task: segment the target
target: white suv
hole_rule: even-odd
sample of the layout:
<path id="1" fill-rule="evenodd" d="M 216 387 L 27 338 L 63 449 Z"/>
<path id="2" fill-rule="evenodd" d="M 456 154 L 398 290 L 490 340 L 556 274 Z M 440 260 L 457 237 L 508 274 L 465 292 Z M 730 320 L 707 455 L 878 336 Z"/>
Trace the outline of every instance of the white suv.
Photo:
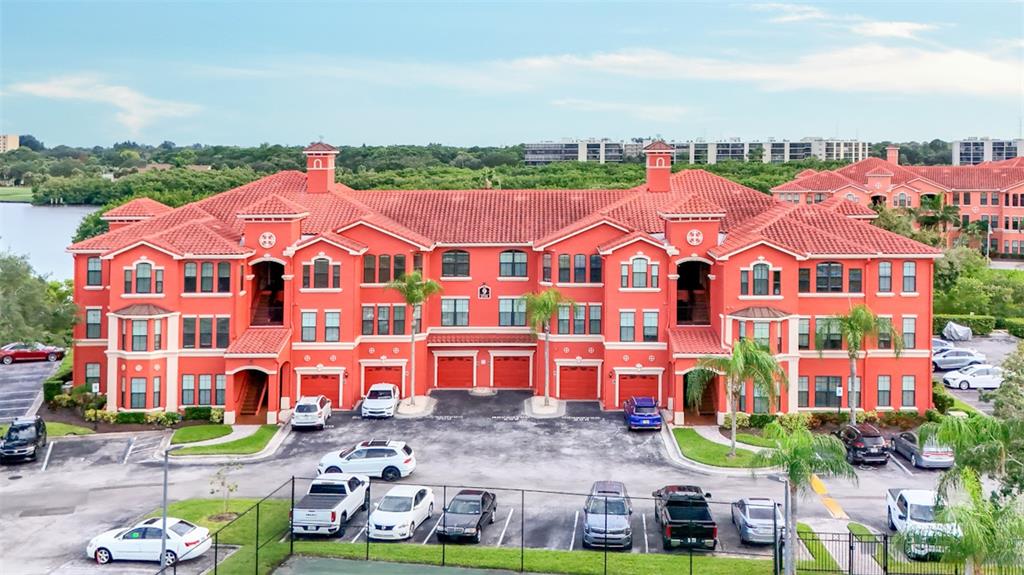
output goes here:
<path id="1" fill-rule="evenodd" d="M 371 440 L 363 442 L 339 452 L 331 452 L 323 456 L 317 466 L 317 473 L 347 473 L 362 474 L 379 477 L 387 481 L 394 481 L 410 475 L 416 467 L 416 461 L 411 447 L 402 441 L 380 440 Z"/>
<path id="2" fill-rule="evenodd" d="M 387 383 L 378 383 L 371 386 L 361 405 L 361 416 L 364 418 L 381 418 L 394 416 L 399 399 L 399 389 L 395 384 Z"/>
<path id="3" fill-rule="evenodd" d="M 320 429 L 324 428 L 327 421 L 332 416 L 332 407 L 331 400 L 322 395 L 313 397 L 309 396 L 301 397 L 297 403 L 291 419 L 291 428 L 308 427 L 316 427 Z"/>

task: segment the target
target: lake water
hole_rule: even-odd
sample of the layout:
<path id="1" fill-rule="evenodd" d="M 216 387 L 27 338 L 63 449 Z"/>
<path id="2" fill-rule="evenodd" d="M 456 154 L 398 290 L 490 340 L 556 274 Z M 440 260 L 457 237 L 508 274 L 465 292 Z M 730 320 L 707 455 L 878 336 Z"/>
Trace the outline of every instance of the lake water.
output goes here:
<path id="1" fill-rule="evenodd" d="M 28 255 L 30 262 L 37 273 L 50 275 L 51 279 L 70 279 L 73 274 L 73 263 L 71 254 L 65 251 L 82 218 L 98 208 L 91 206 L 64 206 L 60 207 L 38 206 L 21 203 L 0 203 L 0 250 L 10 250 L 17 254 Z"/>

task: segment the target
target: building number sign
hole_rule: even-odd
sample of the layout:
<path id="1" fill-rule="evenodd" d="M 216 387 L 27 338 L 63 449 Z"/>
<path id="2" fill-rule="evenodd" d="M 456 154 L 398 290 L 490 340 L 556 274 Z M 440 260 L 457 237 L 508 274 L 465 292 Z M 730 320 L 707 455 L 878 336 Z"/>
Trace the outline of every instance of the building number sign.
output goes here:
<path id="1" fill-rule="evenodd" d="M 478 299 L 486 300 L 491 298 L 491 288 L 485 284 L 478 287 Z"/>
<path id="2" fill-rule="evenodd" d="M 701 231 L 697 229 L 692 229 L 688 231 L 686 237 L 687 241 L 690 245 L 695 246 L 700 245 L 703 241 L 703 235 Z"/>
<path id="3" fill-rule="evenodd" d="M 274 233 L 270 232 L 265 232 L 260 235 L 258 240 L 259 244 L 262 248 L 268 249 L 273 247 L 276 243 L 276 237 Z"/>

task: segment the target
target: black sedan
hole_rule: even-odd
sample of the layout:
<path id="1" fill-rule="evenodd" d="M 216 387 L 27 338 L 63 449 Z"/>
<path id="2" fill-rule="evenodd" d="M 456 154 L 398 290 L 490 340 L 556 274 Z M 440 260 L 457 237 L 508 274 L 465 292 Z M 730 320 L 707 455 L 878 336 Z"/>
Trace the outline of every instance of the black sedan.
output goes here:
<path id="1" fill-rule="evenodd" d="M 494 523 L 496 511 L 496 495 L 490 492 L 481 490 L 465 489 L 456 494 L 445 508 L 436 531 L 439 540 L 468 539 L 479 544 L 482 537 L 482 532 L 485 525 Z"/>

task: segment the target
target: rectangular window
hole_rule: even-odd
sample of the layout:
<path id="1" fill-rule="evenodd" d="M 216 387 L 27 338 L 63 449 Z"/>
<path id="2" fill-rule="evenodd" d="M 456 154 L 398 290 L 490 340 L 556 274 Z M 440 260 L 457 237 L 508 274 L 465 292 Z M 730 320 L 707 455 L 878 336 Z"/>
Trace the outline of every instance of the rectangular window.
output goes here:
<path id="1" fill-rule="evenodd" d="M 193 262 L 189 262 L 184 265 L 184 283 L 183 288 L 185 293 L 195 293 L 197 290 L 197 264 Z"/>
<path id="2" fill-rule="evenodd" d="M 654 342 L 658 341 L 659 333 L 659 312 L 655 311 L 643 311 L 643 342 Z"/>
<path id="3" fill-rule="evenodd" d="M 560 304 L 557 311 L 557 334 L 570 334 L 570 306 L 566 304 Z"/>
<path id="4" fill-rule="evenodd" d="M 374 306 L 370 305 L 362 305 L 361 330 L 361 335 L 373 335 L 374 331 Z"/>
<path id="5" fill-rule="evenodd" d="M 93 385 L 99 386 L 100 382 L 100 377 L 101 363 L 87 363 L 85 366 L 85 381 L 90 392 L 93 388 Z"/>
<path id="6" fill-rule="evenodd" d="M 147 351 L 148 343 L 148 321 L 136 319 L 132 321 L 132 342 L 131 351 Z"/>
<path id="7" fill-rule="evenodd" d="M 324 341 L 329 342 L 336 342 L 340 341 L 340 312 L 335 311 L 333 312 L 325 312 L 324 319 L 325 326 Z"/>
<path id="8" fill-rule="evenodd" d="M 576 305 L 573 311 L 573 334 L 583 335 L 586 334 L 587 321 L 586 320 L 586 305 Z"/>
<path id="9" fill-rule="evenodd" d="M 602 308 L 598 305 L 591 305 L 589 308 L 589 333 L 593 335 L 602 334 Z"/>
<path id="10" fill-rule="evenodd" d="M 800 376 L 798 379 L 798 407 L 808 407 L 809 396 L 809 381 L 807 376 Z"/>
<path id="11" fill-rule="evenodd" d="M 821 349 L 828 350 L 837 350 L 842 349 L 842 338 L 839 323 L 833 319 L 827 318 L 816 319 L 816 331 L 818 340 L 822 342 Z"/>
<path id="12" fill-rule="evenodd" d="M 85 314 L 86 320 L 86 339 L 99 339 L 101 336 L 101 310 L 97 309 L 87 309 Z"/>
<path id="13" fill-rule="evenodd" d="M 211 405 L 212 376 L 208 374 L 198 376 L 199 381 L 198 404 L 204 406 Z"/>
<path id="14" fill-rule="evenodd" d="M 378 305 L 377 312 L 377 335 L 390 335 L 390 306 L 384 305 Z"/>
<path id="15" fill-rule="evenodd" d="M 383 284 L 391 281 L 391 259 L 389 255 L 380 255 L 378 259 L 378 267 L 377 282 Z"/>
<path id="16" fill-rule="evenodd" d="M 156 269 L 154 272 L 154 292 L 161 294 L 164 292 L 164 269 Z"/>
<path id="17" fill-rule="evenodd" d="M 888 375 L 879 375 L 877 379 L 877 407 L 891 407 L 891 377 Z"/>
<path id="18" fill-rule="evenodd" d="M 310 288 L 311 284 L 311 264 L 302 264 L 302 288 L 306 289 Z"/>
<path id="19" fill-rule="evenodd" d="M 441 305 L 441 316 L 442 326 L 468 326 L 469 298 L 447 298 L 442 300 Z"/>
<path id="20" fill-rule="evenodd" d="M 821 293 L 835 293 L 842 292 L 843 288 L 843 275 L 842 264 L 831 262 L 829 263 L 821 263 L 816 266 L 816 292 Z"/>
<path id="21" fill-rule="evenodd" d="M 988 204 L 988 194 L 985 192 L 980 192 L 980 205 L 985 206 L 989 205 Z"/>
<path id="22" fill-rule="evenodd" d="M 620 341 L 627 342 L 635 341 L 635 312 L 631 311 L 620 311 Z"/>
<path id="23" fill-rule="evenodd" d="M 569 282 L 571 277 L 570 260 L 570 256 L 567 254 L 560 254 L 558 257 L 558 282 L 563 283 Z"/>
<path id="24" fill-rule="evenodd" d="M 161 407 L 161 376 L 154 376 L 152 380 L 152 407 L 157 408 Z"/>
<path id="25" fill-rule="evenodd" d="M 141 294 L 151 293 L 152 282 L 152 267 L 150 264 L 142 263 L 136 267 L 135 274 L 135 292 Z"/>
<path id="26" fill-rule="evenodd" d="M 781 270 L 772 270 L 772 295 L 781 295 Z"/>
<path id="27" fill-rule="evenodd" d="M 892 291 L 892 266 L 891 262 L 880 262 L 878 269 L 878 291 L 882 293 L 888 293 Z"/>
<path id="28" fill-rule="evenodd" d="M 576 283 L 586 283 L 587 259 L 585 255 L 581 254 L 577 254 L 574 256 L 573 277 L 573 281 Z"/>
<path id="29" fill-rule="evenodd" d="M 962 197 L 963 201 L 963 205 L 971 205 L 971 192 L 968 191 L 964 191 Z"/>
<path id="30" fill-rule="evenodd" d="M 885 318 L 879 317 L 878 320 L 879 326 L 877 339 L 879 349 L 892 349 L 892 323 L 890 318 Z"/>
<path id="31" fill-rule="evenodd" d="M 226 386 L 226 376 L 223 374 L 217 374 L 215 377 L 215 405 L 221 406 L 225 404 Z"/>
<path id="32" fill-rule="evenodd" d="M 913 293 L 917 291 L 916 272 L 916 262 L 904 262 L 903 267 L 903 279 L 902 292 Z"/>
<path id="33" fill-rule="evenodd" d="M 412 333 L 420 333 L 421 331 L 422 310 L 422 306 L 419 304 L 413 306 L 412 315 Z"/>
<path id="34" fill-rule="evenodd" d="M 230 262 L 219 262 L 217 265 L 217 292 L 222 293 L 231 292 L 231 266 Z"/>
<path id="35" fill-rule="evenodd" d="M 799 318 L 798 323 L 798 348 L 801 350 L 805 350 L 810 349 L 809 333 L 810 325 L 810 318 Z"/>
<path id="36" fill-rule="evenodd" d="M 406 273 L 406 256 L 401 254 L 393 255 L 393 276 L 395 280 L 401 279 Z M 338 274 L 340 278 L 340 266 L 338 266 Z M 338 285 L 332 287 L 339 287 L 340 283 L 339 281 Z"/>
<path id="37" fill-rule="evenodd" d="M 128 350 L 127 338 L 127 334 L 129 321 L 126 320 L 119 321 L 121 329 L 120 338 L 120 342 L 119 349 Z"/>
<path id="38" fill-rule="evenodd" d="M 214 264 L 211 262 L 205 262 L 201 264 L 200 291 L 204 293 L 211 293 L 214 289 Z"/>
<path id="39" fill-rule="evenodd" d="M 468 252 L 459 250 L 451 250 L 442 254 L 442 277 L 469 277 L 470 273 L 470 256 Z"/>
<path id="40" fill-rule="evenodd" d="M 395 306 L 393 309 L 393 321 L 392 319 L 393 328 L 392 333 L 395 335 L 406 335 L 406 321 L 405 306 Z"/>
<path id="41" fill-rule="evenodd" d="M 602 257 L 598 254 L 591 254 L 589 260 L 589 271 L 590 275 L 589 279 L 590 283 L 603 283 L 603 262 Z"/>
<path id="42" fill-rule="evenodd" d="M 551 282 L 552 270 L 552 256 L 548 253 L 544 253 L 542 259 L 542 281 L 547 282 Z"/>
<path id="43" fill-rule="evenodd" d="M 901 407 L 912 407 L 916 405 L 916 380 L 914 375 L 904 375 L 902 378 L 902 386 Z"/>
<path id="44" fill-rule="evenodd" d="M 648 260 L 636 258 L 632 262 L 632 288 L 646 288 L 648 284 Z"/>
<path id="45" fill-rule="evenodd" d="M 182 347 L 188 349 L 192 349 L 196 348 L 196 328 L 197 318 L 193 317 L 183 317 L 183 324 L 182 335 L 183 333 Z"/>
<path id="46" fill-rule="evenodd" d="M 98 257 L 89 257 L 87 261 L 87 285 L 92 286 L 102 286 L 102 260 Z"/>
<path id="47" fill-rule="evenodd" d="M 752 269 L 753 281 L 753 295 L 768 295 L 769 291 L 769 267 L 765 264 L 754 265 Z"/>
<path id="48" fill-rule="evenodd" d="M 374 283 L 375 279 L 376 263 L 376 258 L 374 255 L 366 254 L 363 258 L 363 277 L 362 282 L 370 284 Z"/>
<path id="49" fill-rule="evenodd" d="M 230 317 L 220 317 L 216 319 L 216 348 L 221 349 L 225 349 L 229 346 L 230 340 Z"/>
<path id="50" fill-rule="evenodd" d="M 838 376 L 815 376 L 815 407 L 839 407 L 841 404 L 841 396 L 837 395 L 838 391 L 841 387 L 842 378 Z"/>
<path id="51" fill-rule="evenodd" d="M 740 412 L 746 412 L 747 408 L 747 384 L 742 384 L 739 389 L 739 394 L 738 403 Z"/>
<path id="52" fill-rule="evenodd" d="M 629 285 L 629 264 L 624 262 L 621 266 L 620 279 L 620 288 L 627 288 Z"/>
<path id="53" fill-rule="evenodd" d="M 131 269 L 125 269 L 123 276 L 123 292 L 126 294 L 131 294 L 133 286 L 132 271 Z"/>
<path id="54" fill-rule="evenodd" d="M 146 378 L 136 378 L 132 377 L 130 381 L 130 402 L 129 407 L 132 409 L 146 409 L 146 392 L 147 382 Z"/>
<path id="55" fill-rule="evenodd" d="M 769 410 L 769 404 L 768 397 L 763 386 L 754 385 L 753 388 L 753 413 L 767 413 Z"/>
<path id="56" fill-rule="evenodd" d="M 798 271 L 798 289 L 800 293 L 810 293 L 810 268 L 800 268 Z"/>
<path id="57" fill-rule="evenodd" d="M 848 291 L 851 293 L 862 293 L 863 288 L 862 281 L 862 275 L 863 271 L 860 269 L 850 269 L 848 276 Z"/>
<path id="58" fill-rule="evenodd" d="M 182 375 L 181 396 L 181 401 L 182 405 L 195 405 L 195 375 L 184 374 L 186 375 Z"/>
<path id="59" fill-rule="evenodd" d="M 657 263 L 652 263 L 650 266 L 651 273 L 650 282 L 650 288 L 659 288 L 660 284 L 660 265 Z"/>
<path id="60" fill-rule="evenodd" d="M 526 326 L 526 306 L 525 301 L 520 298 L 499 298 L 499 326 Z"/>
<path id="61" fill-rule="evenodd" d="M 213 318 L 199 318 L 199 348 L 208 349 L 213 347 Z"/>
<path id="62" fill-rule="evenodd" d="M 901 333 L 904 349 L 914 349 L 916 346 L 916 317 L 904 317 L 902 321 L 902 335 Z"/>
<path id="63" fill-rule="evenodd" d="M 747 322 L 742 320 L 738 321 L 738 339 L 746 339 L 746 331 Z"/>
<path id="64" fill-rule="evenodd" d="M 769 333 L 769 324 L 766 322 L 754 322 L 753 327 L 753 338 L 754 342 L 766 349 L 769 349 L 770 338 Z"/>
<path id="65" fill-rule="evenodd" d="M 414 253 L 413 258 L 413 270 L 422 274 L 423 266 L 423 257 L 422 253 Z"/>

